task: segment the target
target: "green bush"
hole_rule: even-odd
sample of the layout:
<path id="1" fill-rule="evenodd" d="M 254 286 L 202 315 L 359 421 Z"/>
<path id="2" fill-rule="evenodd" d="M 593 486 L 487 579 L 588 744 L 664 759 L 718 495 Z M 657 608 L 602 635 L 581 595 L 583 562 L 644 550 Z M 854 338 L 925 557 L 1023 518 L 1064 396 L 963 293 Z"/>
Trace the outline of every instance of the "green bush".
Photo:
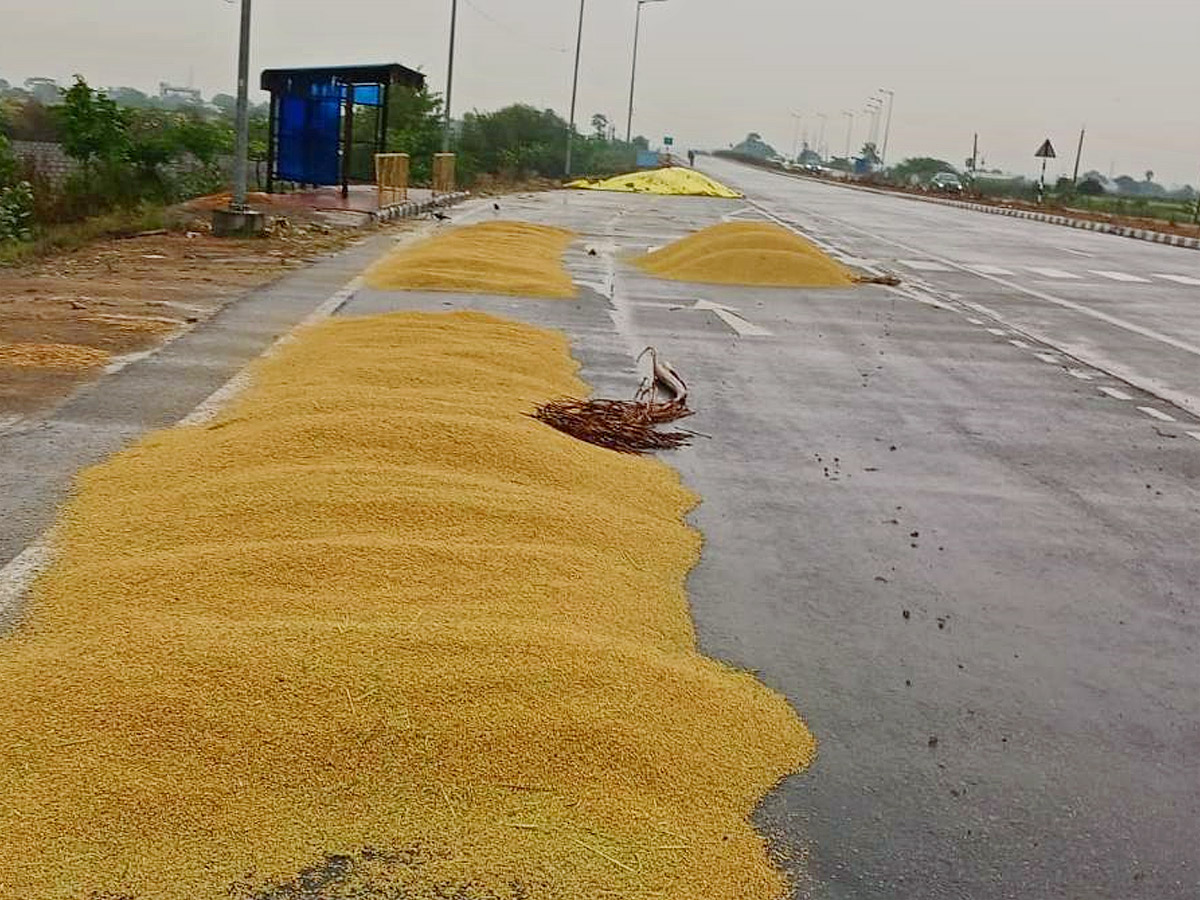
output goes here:
<path id="1" fill-rule="evenodd" d="M 32 240 L 32 230 L 34 201 L 32 189 L 28 182 L 21 181 L 9 186 L 0 187 L 0 244 Z"/>

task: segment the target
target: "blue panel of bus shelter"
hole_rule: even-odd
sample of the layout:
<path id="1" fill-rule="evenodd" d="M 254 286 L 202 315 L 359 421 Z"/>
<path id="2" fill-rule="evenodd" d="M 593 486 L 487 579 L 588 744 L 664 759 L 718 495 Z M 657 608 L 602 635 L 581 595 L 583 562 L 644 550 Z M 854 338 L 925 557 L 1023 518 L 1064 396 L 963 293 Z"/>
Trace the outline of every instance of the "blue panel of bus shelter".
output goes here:
<path id="1" fill-rule="evenodd" d="M 280 97 L 277 139 L 277 177 L 282 180 L 323 185 L 337 184 L 340 180 L 340 154 L 341 92 L 338 83 L 331 81 L 304 84 L 298 92 L 287 92 Z"/>

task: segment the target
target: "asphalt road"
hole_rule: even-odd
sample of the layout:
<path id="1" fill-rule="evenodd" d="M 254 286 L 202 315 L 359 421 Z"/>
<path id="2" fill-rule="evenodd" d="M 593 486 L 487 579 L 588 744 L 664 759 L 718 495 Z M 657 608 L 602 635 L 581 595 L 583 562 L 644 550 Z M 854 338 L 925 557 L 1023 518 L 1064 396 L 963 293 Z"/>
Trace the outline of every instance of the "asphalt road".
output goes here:
<path id="1" fill-rule="evenodd" d="M 639 382 L 632 357 L 653 343 L 688 377 L 703 441 L 669 458 L 704 499 L 693 520 L 705 532 L 705 552 L 689 584 L 699 638 L 705 651 L 748 668 L 789 697 L 821 741 L 819 760 L 768 798 L 758 817 L 796 876 L 798 896 L 816 898 L 1178 900 L 1200 897 L 1200 669 L 1197 634 L 1200 563 L 1200 421 L 1186 411 L 1200 393 L 1191 345 L 1198 343 L 1197 286 L 1161 277 L 1200 278 L 1198 253 L 861 193 L 713 163 L 719 174 L 750 192 L 746 202 L 562 192 L 505 199 L 499 216 L 570 225 L 582 234 L 567 263 L 584 290 L 573 302 L 359 290 L 343 314 L 470 306 L 565 329 L 599 394 L 630 397 Z M 76 396 L 41 427 L 3 436 L 5 504 L 18 515 L 1 535 L 14 551 L 47 520 L 72 470 L 140 431 L 180 416 L 242 362 L 346 280 L 380 244 L 331 261 L 309 282 L 291 282 L 257 301 L 230 308 L 228 319 Z M 831 290 L 736 289 L 654 281 L 620 259 L 723 218 L 755 218 L 763 211 L 808 228 L 837 252 L 900 272 L 907 284 Z M 451 214 L 455 221 L 493 215 L 490 204 Z"/>
<path id="2" fill-rule="evenodd" d="M 1190 318 L 1171 319 L 1200 288 L 1150 277 L 1196 271 L 1192 255 L 1106 236 L 1090 236 L 720 166 L 717 174 L 749 190 L 750 202 L 561 193 L 506 202 L 501 215 L 572 226 L 584 236 L 567 261 L 585 290 L 576 302 L 361 291 L 343 313 L 470 306 L 565 329 L 599 394 L 630 396 L 637 384 L 631 355 L 653 343 L 687 376 L 699 413 L 693 427 L 713 437 L 670 458 L 705 500 L 693 518 L 705 535 L 705 552 L 689 586 L 703 649 L 749 669 L 790 698 L 822 742 L 818 762 L 767 799 L 759 819 L 796 874 L 797 896 L 834 900 L 854 898 L 1078 898 L 1082 900 L 1192 900 L 1200 894 L 1200 658 L 1197 653 L 1200 511 L 1200 421 L 1178 408 L 1059 348 L 1104 348 L 1103 359 L 1194 394 L 1185 353 L 1168 345 L 1149 352 L 1109 322 L 1031 296 L 1036 267 L 1079 273 L 1068 297 L 1190 342 Z M 875 286 L 844 291 L 735 289 L 653 281 L 619 259 L 724 218 L 755 218 L 758 204 L 783 219 L 811 226 L 840 253 L 899 271 L 909 282 L 897 291 Z M 1054 247 L 1083 242 L 1094 256 L 1076 264 Z M 957 267 L 968 262 L 1011 270 L 987 280 Z M 1117 281 L 1085 272 L 1088 267 L 1136 274 L 1147 282 Z M 1038 324 L 1061 343 L 1041 343 L 1017 320 Z M 901 263 L 952 259 L 942 270 Z M 705 302 L 737 309 L 723 318 Z M 995 306 L 1002 320 L 968 304 Z"/>

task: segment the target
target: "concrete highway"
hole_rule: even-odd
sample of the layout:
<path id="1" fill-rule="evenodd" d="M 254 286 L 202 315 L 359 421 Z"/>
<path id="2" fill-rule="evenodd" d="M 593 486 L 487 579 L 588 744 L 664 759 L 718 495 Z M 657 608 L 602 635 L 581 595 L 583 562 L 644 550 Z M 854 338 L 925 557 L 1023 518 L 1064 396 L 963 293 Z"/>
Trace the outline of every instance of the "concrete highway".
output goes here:
<path id="1" fill-rule="evenodd" d="M 706 652 L 751 670 L 790 699 L 821 741 L 818 761 L 768 797 L 757 818 L 797 880 L 797 896 L 829 900 L 1001 900 L 1193 900 L 1200 895 L 1200 418 L 1200 253 L 922 204 L 706 161 L 712 173 L 748 191 L 745 202 L 570 192 L 530 195 L 455 210 L 455 223 L 499 216 L 566 225 L 582 234 L 567 262 L 583 291 L 575 301 L 358 290 L 340 314 L 473 307 L 566 330 L 597 394 L 631 397 L 639 382 L 632 357 L 652 343 L 688 378 L 697 415 L 689 425 L 710 436 L 667 459 L 704 498 L 693 519 L 705 536 L 705 553 L 689 584 L 699 639 Z M 0 531 L 10 555 L 47 520 L 73 466 L 200 400 L 233 364 L 219 323 L 86 390 L 46 423 L 2 438 L 19 526 Z M 624 254 L 658 246 L 712 222 L 764 216 L 805 229 L 841 256 L 901 274 L 903 286 L 821 290 L 726 288 L 654 280 L 621 262 Z M 299 319 L 381 247 L 377 242 L 316 270 L 324 290 L 282 286 L 258 299 L 283 320 Z M 46 453 L 55 464 L 38 485 L 18 490 L 20 474 Z M 231 308 L 224 328 L 250 315 Z M 202 370 L 203 390 L 187 383 Z"/>

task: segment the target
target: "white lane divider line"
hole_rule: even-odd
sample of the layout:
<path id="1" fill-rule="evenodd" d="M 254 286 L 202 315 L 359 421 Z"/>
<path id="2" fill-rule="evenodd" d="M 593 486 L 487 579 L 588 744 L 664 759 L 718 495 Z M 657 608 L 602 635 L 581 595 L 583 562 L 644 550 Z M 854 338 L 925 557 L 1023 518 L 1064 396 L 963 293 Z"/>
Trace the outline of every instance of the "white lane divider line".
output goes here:
<path id="1" fill-rule="evenodd" d="M 1200 286 L 1200 279 L 1187 276 L 1168 274 L 1154 274 L 1152 277 L 1171 281 L 1182 285 L 1193 286 Z"/>
<path id="2" fill-rule="evenodd" d="M 951 267 L 939 262 L 931 260 L 897 260 L 900 264 L 917 271 L 932 272 L 950 272 L 954 270 Z"/>
<path id="3" fill-rule="evenodd" d="M 1034 354 L 1036 358 L 1047 363 L 1056 365 L 1060 363 L 1060 361 L 1058 357 L 1052 354 L 1039 352 Z"/>
<path id="4" fill-rule="evenodd" d="M 1026 267 L 1029 271 L 1046 278 L 1060 280 L 1078 280 L 1080 276 L 1074 274 L 1063 270 L 1054 268 L 1032 267 Z"/>
<path id="5" fill-rule="evenodd" d="M 1073 248 L 1067 247 L 1059 247 L 1058 249 L 1074 254 L 1085 257 L 1092 257 L 1093 254 Z"/>
<path id="6" fill-rule="evenodd" d="M 1104 386 L 1099 387 L 1100 392 L 1114 399 L 1125 401 L 1133 400 L 1132 396 L 1118 389 Z"/>
<path id="7" fill-rule="evenodd" d="M 1012 276 L 1015 274 L 1010 270 L 999 266 L 980 264 L 974 264 L 965 266 L 970 270 L 980 274 L 998 276 Z"/>
<path id="8" fill-rule="evenodd" d="M 1093 380 L 1093 375 L 1085 371 L 1078 369 L 1072 368 L 1067 370 L 1071 376 L 1080 380 L 1089 381 Z"/>
<path id="9" fill-rule="evenodd" d="M 972 325 L 980 326 L 984 324 L 982 320 L 977 319 L 968 317 L 967 320 Z"/>
<path id="10" fill-rule="evenodd" d="M 1149 279 L 1123 272 L 1106 270 L 1088 270 L 1093 274 L 1098 275 L 1111 280 L 1124 283 L 1150 283 Z"/>
<path id="11" fill-rule="evenodd" d="M 1009 339 L 1009 343 L 1013 346 L 1019 349 L 1027 349 L 1031 346 L 1027 343 L 1018 339 Z"/>
<path id="12" fill-rule="evenodd" d="M 1185 434 L 1200 442 L 1200 431 L 1189 431 Z"/>
<path id="13" fill-rule="evenodd" d="M 752 323 L 740 316 L 737 309 L 703 300 L 698 300 L 692 308 L 698 310 L 711 311 L 740 336 L 751 336 L 760 337 L 771 336 L 772 332 L 767 329 Z"/>
<path id="14" fill-rule="evenodd" d="M 1160 421 L 1169 422 L 1176 422 L 1177 420 L 1173 417 L 1152 407 L 1146 406 L 1138 406 L 1137 409 L 1147 415 Z"/>
<path id="15" fill-rule="evenodd" d="M 991 334 L 1000 337 L 1004 337 L 1008 334 L 1005 330 L 997 328 L 988 328 L 987 331 Z"/>

